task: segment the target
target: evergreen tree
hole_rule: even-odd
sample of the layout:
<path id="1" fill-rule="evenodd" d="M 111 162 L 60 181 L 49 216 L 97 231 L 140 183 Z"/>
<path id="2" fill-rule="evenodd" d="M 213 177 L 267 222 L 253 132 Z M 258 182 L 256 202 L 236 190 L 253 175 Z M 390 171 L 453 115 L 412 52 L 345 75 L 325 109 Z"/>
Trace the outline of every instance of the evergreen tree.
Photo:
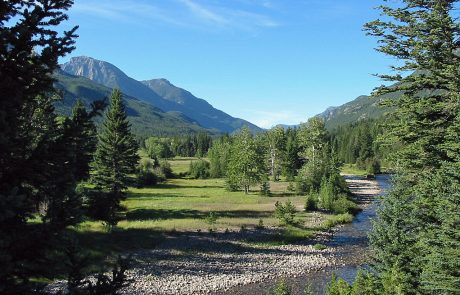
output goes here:
<path id="1" fill-rule="evenodd" d="M 56 204 L 55 198 L 62 198 L 51 189 L 57 185 L 52 179 L 56 174 L 50 171 L 56 163 L 52 156 L 62 138 L 61 129 L 57 129 L 56 120 L 52 107 L 54 89 L 52 73 L 58 68 L 58 59 L 73 50 L 76 27 L 60 35 L 55 28 L 67 19 L 65 12 L 74 2 L 69 0 L 51 1 L 18 1 L 1 1 L 0 6 L 0 144 L 0 264 L 0 293 L 4 294 L 17 293 L 29 293 L 29 277 L 41 271 L 34 264 L 43 257 L 43 246 L 47 246 L 47 225 L 38 230 L 29 226 L 26 221 L 29 216 L 36 211 L 37 205 L 45 199 Z M 62 178 L 54 180 L 65 186 L 60 195 L 66 195 L 73 183 L 68 173 L 63 169 Z"/>
<path id="2" fill-rule="evenodd" d="M 297 175 L 297 171 L 301 168 L 302 164 L 301 160 L 299 156 L 299 146 L 297 137 L 297 133 L 296 129 L 289 128 L 286 132 L 286 140 L 285 149 L 283 153 L 284 157 L 282 165 L 283 174 L 289 181 L 293 181 Z"/>
<path id="3" fill-rule="evenodd" d="M 106 114 L 102 129 L 99 135 L 99 140 L 94 157 L 93 168 L 93 173 L 91 180 L 97 190 L 101 192 L 93 197 L 92 204 L 93 210 L 96 210 L 96 216 L 104 221 L 110 226 L 116 225 L 120 201 L 122 200 L 129 181 L 129 174 L 134 172 L 139 159 L 137 152 L 138 146 L 133 136 L 130 131 L 130 124 L 129 124 L 122 99 L 122 93 L 118 90 L 113 90 L 110 100 L 110 106 Z"/>
<path id="4" fill-rule="evenodd" d="M 395 294 L 458 294 L 458 237 L 458 225 L 453 217 L 458 214 L 457 174 L 458 158 L 458 135 L 456 131 L 459 109 L 458 105 L 460 89 L 458 42 L 460 35 L 460 25 L 453 15 L 458 1 L 432 0 L 419 1 L 405 0 L 398 4 L 382 6 L 381 11 L 387 17 L 386 21 L 378 20 L 368 23 L 366 28 L 370 34 L 378 37 L 381 45 L 378 50 L 401 61 L 400 65 L 393 67 L 397 74 L 380 76 L 385 80 L 399 82 L 392 86 L 379 88 L 375 94 L 396 93 L 403 95 L 391 103 L 396 108 L 390 128 L 389 140 L 400 143 L 401 147 L 393 158 L 400 175 L 395 181 L 393 188 L 383 202 L 371 235 L 371 242 L 375 255 L 375 267 L 380 273 L 385 292 Z"/>

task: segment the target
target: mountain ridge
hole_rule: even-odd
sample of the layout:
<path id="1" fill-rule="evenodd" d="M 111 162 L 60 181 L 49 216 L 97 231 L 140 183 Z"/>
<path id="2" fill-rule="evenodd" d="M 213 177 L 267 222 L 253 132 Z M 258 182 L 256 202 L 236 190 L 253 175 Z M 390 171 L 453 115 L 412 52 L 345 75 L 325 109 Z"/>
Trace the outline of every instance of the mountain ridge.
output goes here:
<path id="1" fill-rule="evenodd" d="M 134 133 L 138 136 L 142 137 L 155 135 L 158 136 L 173 136 L 181 134 L 192 134 L 200 132 L 207 132 L 213 134 L 217 134 L 217 130 L 206 129 L 188 117 L 172 112 L 164 112 L 150 104 L 130 96 L 123 93 L 123 99 L 126 105 L 126 111 Z M 56 89 L 62 93 L 63 99 L 55 103 L 55 108 L 58 114 L 70 115 L 73 106 L 78 99 L 82 101 L 88 107 L 91 102 L 109 97 L 112 91 L 112 89 L 81 76 L 75 76 L 61 70 L 57 70 L 54 75 L 56 81 L 54 85 Z M 97 118 L 96 122 L 100 124 L 101 118 Z"/>
<path id="2" fill-rule="evenodd" d="M 233 117 L 222 111 L 215 108 L 205 100 L 196 97 L 188 91 L 174 85 L 165 79 L 154 79 L 143 81 L 138 81 L 128 76 L 113 64 L 85 56 L 71 58 L 70 61 L 61 65 L 62 70 L 73 75 L 82 76 L 111 88 L 118 88 L 124 93 L 132 97 L 145 101 L 166 112 L 179 112 L 192 119 L 205 128 L 218 130 L 223 133 L 231 133 L 236 131 L 244 126 L 248 126 L 253 132 L 259 132 L 263 130 L 254 124 L 242 119 Z"/>

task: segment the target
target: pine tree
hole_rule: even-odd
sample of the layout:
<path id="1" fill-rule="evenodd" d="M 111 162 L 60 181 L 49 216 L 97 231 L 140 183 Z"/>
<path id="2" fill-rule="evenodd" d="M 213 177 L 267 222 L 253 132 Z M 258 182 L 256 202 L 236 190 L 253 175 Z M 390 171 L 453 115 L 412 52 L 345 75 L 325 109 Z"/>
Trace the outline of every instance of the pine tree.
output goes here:
<path id="1" fill-rule="evenodd" d="M 95 187 L 100 193 L 95 195 L 92 200 L 92 208 L 95 216 L 104 221 L 110 227 L 116 225 L 117 221 L 117 214 L 120 208 L 120 202 L 124 197 L 124 193 L 127 188 L 129 180 L 129 174 L 134 172 L 139 159 L 137 152 L 138 146 L 133 136 L 130 131 L 130 124 L 129 124 L 122 99 L 122 93 L 118 90 L 113 90 L 110 100 L 110 106 L 106 114 L 102 129 L 99 135 L 99 140 L 92 165 L 93 169 L 93 173 L 91 180 Z"/>
<path id="2" fill-rule="evenodd" d="M 289 181 L 293 181 L 297 175 L 297 171 L 301 168 L 302 164 L 301 160 L 299 156 L 299 147 L 297 137 L 297 133 L 296 129 L 289 128 L 286 132 L 286 143 L 284 153 L 283 151 L 284 157 L 282 166 L 283 173 Z"/>
<path id="3" fill-rule="evenodd" d="M 389 140 L 400 144 L 401 149 L 393 156 L 400 175 L 394 182 L 394 187 L 383 202 L 371 235 L 371 242 L 375 255 L 375 267 L 380 272 L 385 292 L 400 294 L 454 294 L 458 289 L 458 282 L 455 278 L 458 272 L 458 228 L 453 217 L 458 214 L 458 195 L 454 191 L 459 188 L 455 184 L 458 179 L 456 173 L 446 173 L 446 167 L 458 167 L 458 135 L 453 136 L 459 111 L 460 79 L 458 72 L 460 57 L 458 53 L 460 30 L 459 22 L 453 16 L 458 1 L 432 0 L 412 1 L 406 0 L 392 6 L 381 6 L 381 11 L 387 17 L 387 21 L 377 20 L 367 24 L 366 28 L 370 34 L 378 37 L 381 45 L 377 50 L 401 60 L 400 65 L 393 67 L 397 74 L 380 76 L 385 80 L 399 82 L 391 87 L 381 86 L 375 94 L 397 93 L 403 96 L 391 103 L 396 108 L 390 128 Z"/>
<path id="4" fill-rule="evenodd" d="M 40 271 L 34 264 L 43 257 L 42 246 L 46 247 L 48 227 L 44 226 L 44 231 L 32 229 L 26 221 L 31 214 L 36 212 L 37 205 L 46 199 L 56 204 L 61 196 L 52 191 L 53 187 L 64 185 L 61 195 L 66 195 L 73 183 L 70 176 L 65 170 L 61 178 L 53 180 L 56 175 L 54 169 L 57 158 L 52 158 L 52 152 L 56 151 L 63 135 L 59 133 L 63 130 L 57 128 L 56 119 L 52 107 L 54 90 L 52 73 L 58 68 L 58 59 L 73 50 L 76 27 L 62 34 L 57 33 L 56 27 L 68 18 L 65 13 L 74 2 L 69 0 L 27 1 L 1 1 L 0 6 L 0 89 L 1 96 L 0 103 L 0 252 L 0 293 L 4 294 L 17 293 L 29 293 L 29 277 Z"/>

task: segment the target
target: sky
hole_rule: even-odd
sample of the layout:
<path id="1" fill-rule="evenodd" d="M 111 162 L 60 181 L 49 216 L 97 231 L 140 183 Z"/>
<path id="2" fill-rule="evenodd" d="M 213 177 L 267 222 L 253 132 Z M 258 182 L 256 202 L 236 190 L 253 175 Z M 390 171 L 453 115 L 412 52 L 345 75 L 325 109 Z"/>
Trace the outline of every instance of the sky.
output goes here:
<path id="1" fill-rule="evenodd" d="M 245 119 L 261 127 L 268 128 L 278 124 L 298 124 L 323 111 L 328 107 L 341 105 L 361 95 L 367 95 L 382 82 L 372 74 L 388 73 L 391 60 L 374 50 L 377 44 L 374 38 L 366 35 L 362 28 L 364 23 L 376 19 L 379 15 L 374 8 L 382 4 L 382 0 L 97 0 L 76 0 L 74 5 L 69 11 L 69 20 L 65 26 L 79 25 L 76 50 L 60 62 L 65 62 L 73 56 L 88 56 L 114 64 L 129 76 L 137 80 L 165 78 L 175 85 L 185 89 L 231 115 Z"/>

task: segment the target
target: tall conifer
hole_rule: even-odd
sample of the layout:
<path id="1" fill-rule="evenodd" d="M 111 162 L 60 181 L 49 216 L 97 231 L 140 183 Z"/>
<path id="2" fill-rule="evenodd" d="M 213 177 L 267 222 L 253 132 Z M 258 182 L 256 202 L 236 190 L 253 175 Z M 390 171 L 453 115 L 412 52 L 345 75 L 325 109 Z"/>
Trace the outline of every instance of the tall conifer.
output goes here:
<path id="1" fill-rule="evenodd" d="M 106 222 L 110 226 L 117 224 L 117 212 L 119 209 L 120 201 L 122 200 L 129 181 L 129 174 L 134 172 L 139 159 L 137 152 L 138 146 L 133 136 L 130 131 L 130 123 L 128 122 L 124 104 L 122 100 L 122 93 L 118 90 L 113 90 L 110 100 L 111 104 L 106 114 L 102 129 L 99 135 L 99 140 L 94 157 L 93 168 L 92 182 L 100 193 L 95 195 L 92 201 L 93 209 L 97 211 L 96 216 Z"/>

